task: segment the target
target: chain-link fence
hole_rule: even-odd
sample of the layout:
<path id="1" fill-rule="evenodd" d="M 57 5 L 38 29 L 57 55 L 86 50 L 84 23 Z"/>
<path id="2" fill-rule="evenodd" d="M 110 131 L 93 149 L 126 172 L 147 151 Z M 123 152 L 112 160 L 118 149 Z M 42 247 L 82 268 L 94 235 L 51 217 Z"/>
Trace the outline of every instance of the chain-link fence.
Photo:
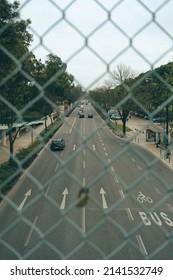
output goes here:
<path id="1" fill-rule="evenodd" d="M 1 192 L 0 215 L 1 224 L 0 237 L 0 259 L 173 259 L 173 200 L 172 170 L 173 166 L 172 149 L 173 67 L 171 60 L 172 42 L 172 33 L 171 26 L 173 1 L 114 0 L 110 1 L 94 0 L 89 1 L 75 0 L 71 1 L 45 0 L 39 8 L 35 0 L 21 1 L 21 5 L 7 6 L 13 1 L 8 2 L 1 0 L 1 66 L 0 123 L 1 141 L 0 148 L 1 156 L 0 176 Z M 131 70 L 138 66 L 147 70 L 137 74 Z M 32 24 L 26 18 L 31 18 Z M 35 38 L 32 44 L 32 34 Z"/>

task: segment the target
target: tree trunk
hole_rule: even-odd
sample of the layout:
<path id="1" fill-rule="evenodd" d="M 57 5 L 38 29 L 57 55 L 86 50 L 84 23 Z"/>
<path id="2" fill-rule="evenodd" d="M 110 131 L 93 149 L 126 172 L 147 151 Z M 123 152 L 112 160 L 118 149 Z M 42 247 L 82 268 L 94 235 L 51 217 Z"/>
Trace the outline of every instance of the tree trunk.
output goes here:
<path id="1" fill-rule="evenodd" d="M 10 155 L 9 160 L 11 164 L 15 161 L 13 160 L 14 148 L 14 143 L 12 135 L 12 128 L 10 128 L 9 131 L 8 136 L 9 134 L 9 140 L 10 150 L 9 148 Z"/>
<path id="2" fill-rule="evenodd" d="M 47 115 L 45 115 L 45 132 L 47 132 Z"/>
<path id="3" fill-rule="evenodd" d="M 123 120 L 123 137 L 127 136 L 126 135 L 126 120 Z"/>

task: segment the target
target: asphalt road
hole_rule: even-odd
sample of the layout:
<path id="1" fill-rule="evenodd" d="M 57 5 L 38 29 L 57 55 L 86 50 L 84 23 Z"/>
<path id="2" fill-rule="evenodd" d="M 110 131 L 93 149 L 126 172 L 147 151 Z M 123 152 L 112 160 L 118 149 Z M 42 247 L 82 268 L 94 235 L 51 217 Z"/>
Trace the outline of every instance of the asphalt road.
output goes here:
<path id="1" fill-rule="evenodd" d="M 173 188 L 172 171 L 153 155 L 137 145 L 118 138 L 109 130 L 90 104 L 85 106 L 85 118 L 78 118 L 78 107 L 74 111 L 54 137 L 64 137 L 67 145 L 63 151 L 52 152 L 48 143 L 29 169 L 23 175 L 4 201 L 0 205 L 0 259 L 123 259 L 173 259 L 173 197 L 172 192 Z M 90 119 L 86 116 L 92 110 L 94 117 Z M 83 205 L 78 207 L 79 203 Z"/>

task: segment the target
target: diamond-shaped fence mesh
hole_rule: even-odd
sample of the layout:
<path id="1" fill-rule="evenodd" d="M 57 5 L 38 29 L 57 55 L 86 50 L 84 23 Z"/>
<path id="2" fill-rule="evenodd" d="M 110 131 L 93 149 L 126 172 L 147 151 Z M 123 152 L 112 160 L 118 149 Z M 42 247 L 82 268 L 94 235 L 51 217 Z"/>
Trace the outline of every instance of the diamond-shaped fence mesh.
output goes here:
<path id="1" fill-rule="evenodd" d="M 0 259 L 173 259 L 173 175 L 172 171 L 173 165 L 172 149 L 173 137 L 172 131 L 173 111 L 173 65 L 171 61 L 172 43 L 172 15 L 173 1 L 111 0 L 66 0 L 46 0 L 42 1 L 24 0 L 19 5 L 10 1 L 0 0 L 0 32 L 1 36 L 0 47 L 1 80 L 0 105 L 0 188 L 1 192 L 0 213 Z"/>

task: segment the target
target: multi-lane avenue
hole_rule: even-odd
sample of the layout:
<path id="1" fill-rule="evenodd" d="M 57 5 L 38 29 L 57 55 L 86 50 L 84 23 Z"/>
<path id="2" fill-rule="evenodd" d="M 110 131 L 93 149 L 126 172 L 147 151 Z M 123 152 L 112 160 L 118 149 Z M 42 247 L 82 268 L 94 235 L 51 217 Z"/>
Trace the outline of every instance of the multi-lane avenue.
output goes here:
<path id="1" fill-rule="evenodd" d="M 85 118 L 79 118 L 77 107 L 65 121 L 63 125 L 55 134 L 54 138 L 64 137 L 66 145 L 63 151 L 50 151 L 50 143 L 47 144 L 30 167 L 22 176 L 4 201 L 0 205 L 0 259 L 140 259 L 173 259 L 173 197 L 172 193 L 173 187 L 173 172 L 151 153 L 132 143 L 119 138 L 111 132 L 94 109 L 90 103 L 84 107 Z M 93 118 L 87 118 L 89 112 L 93 112 Z M 82 201 L 80 196 L 84 197 Z"/>

